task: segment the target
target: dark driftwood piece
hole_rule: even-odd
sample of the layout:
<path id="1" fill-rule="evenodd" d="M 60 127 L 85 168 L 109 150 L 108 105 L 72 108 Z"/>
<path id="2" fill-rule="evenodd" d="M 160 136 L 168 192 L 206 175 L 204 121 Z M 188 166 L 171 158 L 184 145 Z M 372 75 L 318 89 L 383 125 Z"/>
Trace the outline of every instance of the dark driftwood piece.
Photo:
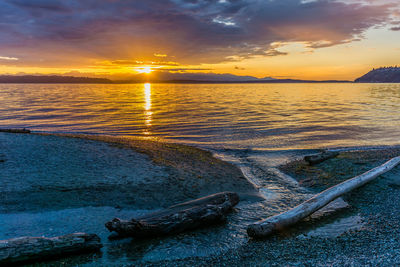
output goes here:
<path id="1" fill-rule="evenodd" d="M 322 162 L 335 157 L 339 155 L 339 152 L 326 151 L 322 152 L 323 153 L 313 155 L 305 156 L 304 159 L 310 165 L 314 165 Z"/>
<path id="2" fill-rule="evenodd" d="M 360 175 L 345 181 L 326 190 L 297 206 L 287 211 L 250 225 L 248 226 L 247 231 L 248 235 L 252 237 L 265 237 L 288 226 L 295 224 L 328 204 L 342 195 L 351 191 L 371 181 L 380 175 L 392 169 L 400 163 L 400 156 L 392 159 L 382 165 Z"/>
<path id="3" fill-rule="evenodd" d="M 79 253 L 99 250 L 102 246 L 100 239 L 97 235 L 93 234 L 79 233 L 75 233 L 67 235 L 50 238 L 40 237 L 23 237 L 0 241 L 0 265 L 37 260 L 45 260 L 49 258 L 57 257 L 69 254 L 75 254 Z"/>
<path id="4" fill-rule="evenodd" d="M 210 225 L 221 221 L 225 219 L 228 212 L 239 202 L 239 198 L 238 194 L 230 192 L 223 192 L 173 206 L 161 211 L 148 214 L 144 216 L 126 221 L 116 218 L 109 222 L 105 225 L 109 231 L 116 231 L 120 236 L 145 237 L 153 237 L 179 233 L 188 230 Z"/>
<path id="5" fill-rule="evenodd" d="M 31 131 L 27 129 L 23 128 L 24 129 L 0 129 L 0 132 L 15 133 L 30 133 Z"/>

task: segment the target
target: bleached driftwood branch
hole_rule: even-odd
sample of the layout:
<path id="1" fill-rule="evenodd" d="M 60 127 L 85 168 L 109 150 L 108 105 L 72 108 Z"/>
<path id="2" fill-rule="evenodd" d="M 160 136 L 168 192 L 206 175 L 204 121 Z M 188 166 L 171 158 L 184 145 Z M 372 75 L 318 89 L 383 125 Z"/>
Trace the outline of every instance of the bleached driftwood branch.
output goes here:
<path id="1" fill-rule="evenodd" d="M 247 231 L 248 235 L 252 237 L 265 237 L 274 232 L 296 223 L 320 209 L 335 199 L 342 195 L 351 191 L 356 188 L 360 187 L 374 179 L 380 175 L 392 169 L 400 163 L 400 156 L 388 161 L 382 165 L 360 175 L 345 181 L 324 191 L 290 210 L 250 225 L 248 226 Z"/>
<path id="2" fill-rule="evenodd" d="M 51 257 L 61 256 L 65 255 L 85 252 L 99 250 L 102 246 L 100 239 L 97 235 L 93 234 L 79 233 L 76 233 L 67 235 L 50 238 L 40 237 L 23 237 L 4 240 L 0 240 L 0 265 L 17 263 L 36 260 L 45 260 Z"/>

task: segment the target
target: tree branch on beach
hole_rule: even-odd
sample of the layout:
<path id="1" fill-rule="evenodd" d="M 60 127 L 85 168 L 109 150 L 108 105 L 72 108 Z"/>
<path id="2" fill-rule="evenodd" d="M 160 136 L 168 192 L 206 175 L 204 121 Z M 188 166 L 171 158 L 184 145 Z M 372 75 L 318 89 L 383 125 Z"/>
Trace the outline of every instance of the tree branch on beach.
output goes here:
<path id="1" fill-rule="evenodd" d="M 400 163 L 400 155 L 375 168 L 358 176 L 347 180 L 324 191 L 299 205 L 287 211 L 250 225 L 248 226 L 247 231 L 248 235 L 252 237 L 265 237 L 273 233 L 298 222 L 325 206 L 329 203 L 342 195 L 362 186 L 378 177 L 378 176 L 389 171 L 395 167 Z"/>

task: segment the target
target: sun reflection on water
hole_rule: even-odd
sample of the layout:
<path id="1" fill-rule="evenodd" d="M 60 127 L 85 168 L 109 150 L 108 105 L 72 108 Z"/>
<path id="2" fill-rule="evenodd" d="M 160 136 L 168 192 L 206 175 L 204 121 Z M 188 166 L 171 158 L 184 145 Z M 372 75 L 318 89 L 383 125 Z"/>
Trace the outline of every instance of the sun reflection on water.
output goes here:
<path id="1" fill-rule="evenodd" d="M 151 84 L 149 83 L 145 83 L 144 86 L 144 91 L 145 101 L 144 108 L 145 122 L 146 128 L 144 132 L 146 135 L 150 134 L 149 128 L 152 126 L 152 116 L 153 112 L 151 110 L 152 105 L 151 100 Z"/>

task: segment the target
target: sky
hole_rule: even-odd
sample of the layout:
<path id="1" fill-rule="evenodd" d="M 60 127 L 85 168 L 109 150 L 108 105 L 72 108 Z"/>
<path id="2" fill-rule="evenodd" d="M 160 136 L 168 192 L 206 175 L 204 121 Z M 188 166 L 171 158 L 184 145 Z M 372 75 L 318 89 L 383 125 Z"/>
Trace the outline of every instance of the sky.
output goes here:
<path id="1" fill-rule="evenodd" d="M 400 65 L 400 4 L 397 0 L 164 0 L 3 0 L 0 3 L 0 74 L 60 74 L 80 76 L 95 76 L 120 79 L 143 72 L 153 75 L 159 72 L 186 73 L 230 73 L 236 75 L 249 75 L 261 78 L 266 77 L 325 80 L 330 79 L 353 80 L 374 67 Z"/>

